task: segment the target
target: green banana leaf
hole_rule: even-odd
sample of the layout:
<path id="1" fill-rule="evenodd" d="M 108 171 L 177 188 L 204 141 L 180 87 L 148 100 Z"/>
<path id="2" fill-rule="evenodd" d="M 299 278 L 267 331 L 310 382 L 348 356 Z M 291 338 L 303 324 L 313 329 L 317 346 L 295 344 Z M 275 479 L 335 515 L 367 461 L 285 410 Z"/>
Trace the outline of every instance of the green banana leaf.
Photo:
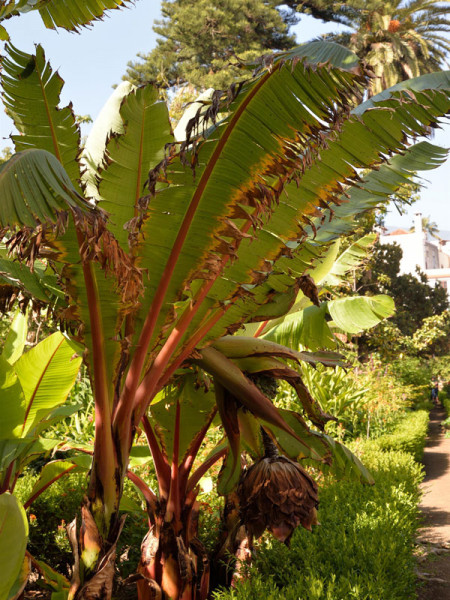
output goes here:
<path id="1" fill-rule="evenodd" d="M 110 216 L 109 228 L 124 249 L 128 251 L 128 232 L 123 226 L 139 215 L 139 199 L 146 194 L 145 186 L 149 171 L 162 161 L 165 155 L 165 145 L 173 141 L 167 105 L 159 99 L 159 91 L 151 86 L 136 89 L 131 88 L 127 95 L 126 88 L 118 91 L 124 95 L 119 111 L 123 126 L 120 126 L 114 113 L 115 96 L 108 102 L 106 108 L 109 114 L 111 126 L 120 132 L 112 136 L 106 147 L 108 162 L 102 174 L 99 187 L 100 205 Z M 135 251 L 144 259 L 150 241 L 145 239 Z M 118 135 L 121 143 L 116 143 Z"/>
<path id="2" fill-rule="evenodd" d="M 25 399 L 21 384 L 14 367 L 0 355 L 0 391 L 1 389 L 0 402 L 2 418 L 0 421 L 0 439 L 15 438 L 21 437 L 25 412 Z"/>
<path id="3" fill-rule="evenodd" d="M 0 211 L 1 226 L 8 226 L 13 230 L 18 223 L 35 228 L 40 222 L 52 221 L 55 223 L 60 213 L 70 207 L 79 206 L 79 198 L 65 170 L 55 156 L 46 150 L 34 149 L 28 149 L 18 153 L 0 166 L 0 185 L 2 192 L 2 203 Z"/>
<path id="4" fill-rule="evenodd" d="M 24 505 L 26 509 L 30 505 L 31 505 L 34 499 L 38 496 L 53 483 L 62 477 L 71 473 L 86 472 L 90 469 L 92 461 L 92 457 L 86 454 L 81 454 L 68 459 L 51 461 L 45 464 L 40 473 L 39 477 L 33 486 Z"/>
<path id="5" fill-rule="evenodd" d="M 180 421 L 182 425 L 178 437 L 179 449 L 178 453 L 180 462 L 188 452 L 193 442 L 202 429 L 210 424 L 215 412 L 215 399 L 213 391 L 208 391 L 202 383 L 197 381 L 195 375 L 186 375 L 178 388 L 172 387 L 168 388 L 160 401 L 151 404 L 149 411 L 150 419 L 154 425 L 160 446 L 169 462 L 172 461 L 175 430 L 175 417 L 178 402 L 180 409 Z"/>
<path id="6" fill-rule="evenodd" d="M 361 238 L 355 242 L 340 255 L 337 258 L 330 269 L 321 282 L 324 285 L 336 286 L 343 283 L 345 275 L 351 271 L 356 269 L 369 257 L 369 250 L 373 245 L 377 238 L 377 234 L 373 233 Z"/>
<path id="7" fill-rule="evenodd" d="M 14 368 L 24 394 L 24 400 L 21 407 L 23 412 L 21 425 L 22 429 L 22 436 L 26 435 L 41 421 L 50 415 L 55 408 L 63 403 L 74 383 L 81 364 L 81 358 L 76 355 L 74 349 L 68 341 L 61 333 L 57 332 L 42 341 L 36 346 L 27 352 L 15 363 Z"/>
<path id="8" fill-rule="evenodd" d="M 333 333 L 333 325 L 343 331 L 350 334 L 356 334 L 371 328 L 395 313 L 395 306 L 391 297 L 384 295 L 375 296 L 360 296 L 340 298 L 321 303 L 320 307 L 310 306 L 299 312 L 287 315 L 280 324 L 271 328 L 269 323 L 266 332 L 260 337 L 283 345 L 295 348 L 301 346 L 308 348 L 314 351 L 320 349 L 332 349 L 336 347 L 336 343 Z M 326 319 L 328 314 L 333 318 L 332 322 Z"/>
<path id="9" fill-rule="evenodd" d="M 25 555 L 22 564 L 19 574 L 17 578 L 9 592 L 8 596 L 9 600 L 18 600 L 21 596 L 27 584 L 28 580 L 31 570 L 31 560 L 28 555 Z"/>
<path id="10" fill-rule="evenodd" d="M 326 211 L 324 224 L 320 226 L 317 222 L 317 234 L 316 238 L 318 242 L 327 243 L 353 230 L 355 217 L 383 203 L 397 190 L 404 184 L 410 182 L 412 176 L 416 175 L 417 171 L 424 171 L 437 168 L 447 160 L 449 150 L 424 141 L 412 145 L 404 150 L 402 154 L 391 157 L 388 163 L 381 165 L 378 171 L 373 171 L 364 175 L 364 179 L 359 187 L 349 187 L 342 198 L 347 201 L 334 209 L 334 218 L 330 220 L 331 213 Z"/>
<path id="11" fill-rule="evenodd" d="M 59 109 L 58 105 L 63 82 L 59 74 L 53 71 L 46 60 L 43 48 L 37 44 L 35 55 L 30 55 L 20 51 L 8 43 L 2 64 L 4 71 L 2 78 L 5 109 L 14 122 L 20 134 L 12 136 L 16 152 L 36 148 L 50 152 L 55 156 L 64 168 L 73 184 L 80 178 L 80 169 L 77 160 L 80 143 L 80 132 L 71 105 Z M 29 103 L 29 97 L 34 100 Z"/>
<path id="12" fill-rule="evenodd" d="M 22 353 L 27 332 L 26 317 L 19 313 L 14 319 L 12 328 L 5 342 L 5 348 L 0 356 L 0 408 L 2 412 L 0 423 L 0 472 L 2 476 L 14 465 L 9 477 L 19 474 L 25 466 L 38 455 L 46 454 L 55 448 L 60 442 L 59 440 L 48 440 L 39 436 L 43 429 L 73 413 L 79 406 L 62 406 L 76 378 L 81 362 L 73 347 L 62 334 L 58 332 L 47 338 L 26 353 Z M 12 364 L 6 360 L 5 355 L 15 362 Z"/>
<path id="13" fill-rule="evenodd" d="M 360 296 L 344 298 L 331 301 L 327 303 L 328 310 L 336 326 L 346 332 L 351 334 L 355 334 L 368 329 L 378 324 L 380 321 L 393 315 L 395 311 L 395 307 L 393 299 L 386 295 L 379 295 L 375 296 Z"/>
<path id="14" fill-rule="evenodd" d="M 7 492 L 0 495 L 0 561 L 2 571 L 2 575 L 0 579 L 0 600 L 8 600 L 11 589 L 19 576 L 21 571 L 24 559 L 28 536 L 28 523 L 25 511 L 16 498 Z"/>
<path id="15" fill-rule="evenodd" d="M 2 349 L 1 356 L 11 365 L 15 363 L 22 354 L 26 341 L 28 329 L 27 328 L 27 316 L 17 310 L 9 329 Z"/>
<path id="16" fill-rule="evenodd" d="M 332 349 L 336 347 L 336 342 L 326 319 L 327 311 L 327 303 L 321 303 L 320 307 L 314 306 L 310 306 L 298 312 L 287 315 L 280 324 L 272 328 L 270 322 L 267 327 L 267 332 L 263 334 L 262 338 L 276 342 L 285 346 L 296 348 L 303 346 L 308 348 L 313 351 L 321 349 Z"/>
<path id="17" fill-rule="evenodd" d="M 97 201 L 100 199 L 98 191 L 98 186 L 101 170 L 105 168 L 106 149 L 108 140 L 111 136 L 121 134 L 125 132 L 124 124 L 120 114 L 120 107 L 124 97 L 132 91 L 133 87 L 131 83 L 127 82 L 122 82 L 116 89 L 102 108 L 99 115 L 93 124 L 86 140 L 80 159 L 82 174 L 81 180 L 85 191 L 86 198 L 91 198 Z"/>

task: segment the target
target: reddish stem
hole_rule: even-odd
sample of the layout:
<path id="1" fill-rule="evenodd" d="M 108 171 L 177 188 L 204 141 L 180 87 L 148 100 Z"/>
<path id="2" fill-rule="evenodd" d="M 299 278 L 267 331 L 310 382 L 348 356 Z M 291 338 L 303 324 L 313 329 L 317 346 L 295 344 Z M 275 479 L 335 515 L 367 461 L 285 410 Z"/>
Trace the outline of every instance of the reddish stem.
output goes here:
<path id="1" fill-rule="evenodd" d="M 213 411 L 205 424 L 194 439 L 183 461 L 180 466 L 179 472 L 180 476 L 180 493 L 184 494 L 186 490 L 187 480 L 193 464 L 206 434 L 217 412 L 217 407 L 214 407 Z"/>
<path id="2" fill-rule="evenodd" d="M 159 487 L 160 498 L 167 498 L 170 487 L 170 467 L 167 459 L 159 447 L 155 434 L 148 417 L 145 414 L 142 419 L 142 422 L 154 463 L 156 473 Z"/>
<path id="3" fill-rule="evenodd" d="M 108 396 L 108 387 L 104 348 L 104 338 L 100 312 L 100 304 L 96 282 L 92 272 L 93 266 L 82 259 L 82 266 L 85 283 L 91 329 L 93 367 L 94 375 L 95 421 L 94 464 L 89 489 L 90 494 L 97 496 L 98 492 L 96 480 L 100 479 L 102 490 L 103 503 L 108 507 L 106 513 L 110 515 L 117 511 L 118 493 L 116 475 L 117 458 L 112 436 L 111 421 L 111 408 Z M 97 523 L 103 536 L 108 536 L 109 522 L 105 523 Z M 84 240 L 81 233 L 77 228 L 76 232 L 79 248 L 83 246 Z M 100 510 L 100 514 L 104 514 L 105 510 Z M 125 460 L 122 455 L 121 460 Z"/>
<path id="4" fill-rule="evenodd" d="M 262 322 L 260 326 L 258 328 L 253 337 L 259 337 L 263 332 L 267 325 L 269 321 L 265 320 L 267 321 Z"/>
<path id="5" fill-rule="evenodd" d="M 78 466 L 74 464 L 73 466 L 67 469 L 63 472 L 59 474 L 42 487 L 41 489 L 28 499 L 26 503 L 24 504 L 24 508 L 26 509 L 33 503 L 35 499 L 41 495 L 46 489 L 56 481 L 62 477 L 66 475 Z"/>
<path id="6" fill-rule="evenodd" d="M 174 515 L 176 523 L 179 523 L 181 514 L 179 479 L 179 466 L 178 468 L 179 454 L 180 428 L 180 402 L 177 400 L 174 431 L 173 448 L 171 471 L 170 490 L 165 519 L 169 523 Z"/>
<path id="7" fill-rule="evenodd" d="M 200 480 L 209 469 L 219 460 L 224 457 L 228 450 L 228 447 L 225 447 L 212 456 L 199 466 L 190 478 L 189 478 L 187 486 L 187 493 L 193 490 Z"/>
<path id="8" fill-rule="evenodd" d="M 14 460 L 10 462 L 6 471 L 4 479 L 0 488 L 0 494 L 2 494 L 8 491 L 11 477 L 15 462 L 15 460 Z"/>
<path id="9" fill-rule="evenodd" d="M 206 322 L 184 346 L 184 350 L 180 355 L 164 373 L 163 368 L 167 366 L 167 360 L 165 364 L 158 364 L 160 375 L 159 381 L 156 380 L 157 373 L 155 366 L 159 357 L 157 357 L 153 366 L 143 379 L 136 393 L 136 415 L 139 416 L 144 413 L 152 397 L 165 386 L 174 373 L 192 352 L 196 346 L 203 338 L 206 334 L 232 305 L 232 303 L 220 309 L 207 320 Z"/>
<path id="10" fill-rule="evenodd" d="M 148 505 L 155 515 L 157 508 L 157 498 L 156 496 L 149 487 L 144 480 L 143 480 L 136 474 L 130 470 L 127 471 L 127 476 L 136 486 L 142 493 Z"/>

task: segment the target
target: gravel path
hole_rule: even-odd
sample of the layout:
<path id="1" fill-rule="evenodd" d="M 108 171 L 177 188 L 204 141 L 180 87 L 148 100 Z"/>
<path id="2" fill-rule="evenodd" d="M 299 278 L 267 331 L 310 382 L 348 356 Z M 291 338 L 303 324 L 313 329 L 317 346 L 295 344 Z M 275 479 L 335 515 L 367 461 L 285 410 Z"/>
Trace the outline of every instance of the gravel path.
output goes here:
<path id="1" fill-rule="evenodd" d="M 422 544 L 426 554 L 419 564 L 419 577 L 421 581 L 418 587 L 418 600 L 450 600 L 450 549 L 450 516 L 450 439 L 445 438 L 439 423 L 447 417 L 443 408 L 436 408 L 431 412 L 430 419 L 429 438 L 426 446 L 423 460 L 426 472 L 426 476 L 422 485 L 423 497 L 420 505 L 424 519 L 424 526 L 419 532 L 418 542 Z"/>

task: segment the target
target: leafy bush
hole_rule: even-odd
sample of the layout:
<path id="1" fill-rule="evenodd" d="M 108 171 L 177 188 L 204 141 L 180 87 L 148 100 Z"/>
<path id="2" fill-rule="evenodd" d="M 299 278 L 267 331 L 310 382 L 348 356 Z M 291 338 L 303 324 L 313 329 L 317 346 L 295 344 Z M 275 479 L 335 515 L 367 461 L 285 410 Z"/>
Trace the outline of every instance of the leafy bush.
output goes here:
<path id="1" fill-rule="evenodd" d="M 374 447 L 383 451 L 396 450 L 411 453 L 416 461 L 421 461 L 428 431 L 429 416 L 427 411 L 421 410 L 407 413 L 397 424 L 391 432 L 382 435 L 373 441 Z"/>
<path id="2" fill-rule="evenodd" d="M 71 521 L 79 511 L 83 495 L 83 491 L 86 486 L 86 476 L 81 474 L 72 474 L 55 482 L 40 496 L 35 500 L 27 512 L 30 524 L 28 550 L 35 558 L 46 562 L 63 574 L 69 575 L 69 569 L 73 562 L 73 558 L 69 542 L 66 535 L 65 526 Z M 38 476 L 29 471 L 24 476 L 18 480 L 15 492 L 21 502 L 26 501 Z"/>
<path id="3" fill-rule="evenodd" d="M 447 392 L 445 390 L 440 392 L 439 393 L 439 398 L 443 405 L 448 417 L 450 418 L 450 398 Z"/>
<path id="4" fill-rule="evenodd" d="M 346 441 L 360 437 L 373 437 L 381 434 L 394 425 L 403 414 L 405 408 L 411 405 L 410 398 L 413 392 L 412 387 L 398 381 L 389 367 L 373 360 L 363 366 L 359 365 L 351 372 L 338 368 L 334 370 L 319 366 L 315 369 L 306 365 L 302 365 L 302 373 L 304 381 L 313 396 L 319 403 L 324 411 L 337 416 L 338 422 L 327 424 L 327 432 L 333 437 Z M 279 405 L 295 410 L 301 410 L 297 397 L 288 386 L 282 385 L 278 398 Z"/>
<path id="5" fill-rule="evenodd" d="M 430 392 L 430 384 L 432 377 L 437 375 L 436 370 L 436 366 L 433 361 L 429 361 L 415 357 L 403 356 L 391 364 L 391 369 L 400 384 L 405 386 L 409 386 L 410 390 L 410 399 L 417 403 L 429 398 Z"/>
<path id="6" fill-rule="evenodd" d="M 376 485 L 372 487 L 346 482 L 327 482 L 320 492 L 319 520 L 322 526 L 314 528 L 312 534 L 303 529 L 295 530 L 290 549 L 268 537 L 264 540 L 248 579 L 238 582 L 236 589 L 215 591 L 214 600 L 260 600 L 300 600 L 410 600 L 414 597 L 415 581 L 412 547 L 418 523 L 418 486 L 422 478 L 422 469 L 409 454 L 398 452 L 380 452 L 371 441 L 365 445 L 364 460 L 376 479 Z"/>

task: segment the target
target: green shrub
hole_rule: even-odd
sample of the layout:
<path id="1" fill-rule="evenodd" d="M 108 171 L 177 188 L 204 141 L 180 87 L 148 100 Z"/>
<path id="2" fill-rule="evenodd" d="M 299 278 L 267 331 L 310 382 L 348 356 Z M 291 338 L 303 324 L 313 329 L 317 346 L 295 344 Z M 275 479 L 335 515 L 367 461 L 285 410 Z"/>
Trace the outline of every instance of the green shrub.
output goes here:
<path id="1" fill-rule="evenodd" d="M 448 418 L 450 418 L 450 399 L 448 395 L 445 391 L 439 393 L 439 398 L 442 403 L 445 410 Z"/>
<path id="2" fill-rule="evenodd" d="M 303 529 L 296 530 L 289 549 L 270 538 L 265 538 L 251 571 L 251 577 L 238 583 L 235 590 L 218 590 L 213 597 L 217 600 L 331 600 L 412 600 L 415 596 L 415 582 L 413 548 L 415 533 L 418 526 L 418 486 L 422 478 L 422 469 L 409 454 L 398 452 L 380 452 L 369 442 L 365 447 L 364 461 L 375 477 L 376 483 L 373 487 L 348 482 L 327 482 L 320 491 L 319 526 L 310 533 Z"/>
<path id="3" fill-rule="evenodd" d="M 68 575 L 73 562 L 73 558 L 69 542 L 66 535 L 65 527 L 79 512 L 86 483 L 86 476 L 81 474 L 72 474 L 57 481 L 41 494 L 33 503 L 27 511 L 30 524 L 28 550 L 35 558 L 46 562 L 61 573 Z M 25 476 L 18 480 L 15 493 L 21 501 L 25 502 L 38 476 L 28 471 Z"/>
<path id="4" fill-rule="evenodd" d="M 396 425 L 390 433 L 384 434 L 372 441 L 375 447 L 382 451 L 393 450 L 398 450 L 412 454 L 415 460 L 419 462 L 422 458 L 428 430 L 429 415 L 427 411 L 421 410 L 407 413 Z"/>

